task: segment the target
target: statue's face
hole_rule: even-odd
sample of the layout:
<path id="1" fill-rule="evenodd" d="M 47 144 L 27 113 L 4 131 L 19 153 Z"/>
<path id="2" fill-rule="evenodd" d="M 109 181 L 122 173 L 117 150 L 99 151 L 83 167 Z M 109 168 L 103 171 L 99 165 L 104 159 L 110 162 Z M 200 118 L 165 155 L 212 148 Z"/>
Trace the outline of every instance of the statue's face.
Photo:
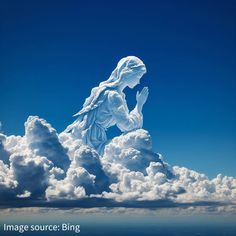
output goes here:
<path id="1" fill-rule="evenodd" d="M 126 80 L 127 84 L 127 85 L 129 88 L 133 88 L 140 83 L 140 80 L 142 76 L 146 73 L 146 69 L 144 68 L 143 68 L 139 70 L 133 71 L 128 75 Z"/>

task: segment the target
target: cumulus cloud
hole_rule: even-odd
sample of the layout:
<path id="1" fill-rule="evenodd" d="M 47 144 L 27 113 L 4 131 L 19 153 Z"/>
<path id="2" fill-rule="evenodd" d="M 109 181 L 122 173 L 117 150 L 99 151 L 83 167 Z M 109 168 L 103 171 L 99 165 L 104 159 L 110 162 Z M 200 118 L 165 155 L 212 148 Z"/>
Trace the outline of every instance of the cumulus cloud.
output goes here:
<path id="1" fill-rule="evenodd" d="M 53 165 L 46 157 L 36 156 L 16 154 L 12 154 L 10 157 L 10 169 L 13 173 L 14 178 L 17 182 L 18 184 L 16 191 L 20 194 L 17 195 L 21 195 L 25 193 L 25 191 L 30 192 L 31 197 L 34 198 L 39 198 L 44 195 L 45 190 L 48 184 L 49 172 L 50 167 Z"/>
<path id="2" fill-rule="evenodd" d="M 53 175 L 50 180 L 50 185 L 46 191 L 46 197 L 48 200 L 59 199 L 76 199 L 88 196 L 92 194 L 96 194 L 100 193 L 109 189 L 109 180 L 104 171 L 100 162 L 99 156 L 97 152 L 93 150 L 89 147 L 85 145 L 81 145 L 75 152 L 69 168 L 64 179 L 58 181 Z"/>
<path id="3" fill-rule="evenodd" d="M 77 199 L 86 197 L 86 194 L 85 189 L 82 185 L 86 186 L 88 188 L 93 185 L 95 176 L 91 175 L 84 169 L 80 167 L 76 169 L 69 168 L 67 172 L 67 174 L 65 178 L 61 180 L 56 180 L 55 176 L 51 176 L 49 186 L 46 191 L 46 197 L 48 200 L 67 199 Z"/>
<path id="4" fill-rule="evenodd" d="M 58 134 L 54 128 L 46 121 L 36 116 L 31 116 L 25 123 L 25 136 L 7 136 L 0 133 L 0 203 L 12 200 L 20 199 L 24 201 L 35 200 L 40 200 L 52 202 L 58 200 L 74 200 L 95 198 L 106 199 L 111 199 L 117 202 L 124 202 L 131 201 L 136 202 L 166 200 L 177 203 L 212 202 L 236 203 L 236 178 L 219 175 L 211 180 L 205 175 L 184 167 L 172 166 L 165 162 L 160 154 L 153 152 L 151 137 L 146 130 L 140 129 L 125 133 L 112 139 L 106 146 L 101 157 L 95 150 L 83 144 L 82 140 L 76 139 L 69 133 Z"/>
<path id="5" fill-rule="evenodd" d="M 17 187 L 18 183 L 14 178 L 13 173 L 8 167 L 6 164 L 5 165 L 1 159 L 0 161 L 0 199 L 1 201 L 10 200 L 15 198 L 15 188 Z"/>
<path id="6" fill-rule="evenodd" d="M 236 180 L 232 177 L 223 176 L 220 174 L 216 177 L 211 180 L 209 180 L 207 176 L 199 173 L 195 171 L 182 167 L 174 166 L 173 171 L 176 176 L 176 180 L 173 182 L 177 186 L 182 186 L 185 190 L 184 194 L 178 196 L 178 201 L 185 202 L 190 201 L 188 202 L 199 201 L 208 201 L 231 202 L 236 202 Z"/>
<path id="7" fill-rule="evenodd" d="M 37 155 L 42 156 L 46 156 L 48 160 L 53 161 L 54 165 L 59 167 L 63 169 L 68 167 L 69 165 L 69 158 L 67 155 L 66 149 L 62 146 L 60 142 L 59 143 L 58 135 L 55 129 L 51 127 L 51 125 L 44 120 L 42 119 L 37 118 L 39 117 L 30 116 L 26 122 L 25 125 L 25 137 L 27 141 L 28 147 Z"/>
<path id="8" fill-rule="evenodd" d="M 31 192 L 30 192 L 26 190 L 27 191 L 23 191 L 25 192 L 21 194 L 17 194 L 17 197 L 20 198 L 27 198 L 31 196 Z"/>

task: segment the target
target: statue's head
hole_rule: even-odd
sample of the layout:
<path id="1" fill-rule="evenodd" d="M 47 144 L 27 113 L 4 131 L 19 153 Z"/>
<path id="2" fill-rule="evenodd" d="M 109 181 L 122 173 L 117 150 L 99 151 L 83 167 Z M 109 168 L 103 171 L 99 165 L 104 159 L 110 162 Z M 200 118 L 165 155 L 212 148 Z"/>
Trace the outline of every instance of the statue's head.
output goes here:
<path id="1" fill-rule="evenodd" d="M 117 69 L 117 74 L 118 72 L 120 82 L 126 86 L 130 87 L 131 88 L 135 87 L 136 85 L 140 83 L 140 80 L 142 76 L 146 73 L 146 68 L 144 64 L 138 57 L 133 56 L 130 56 L 123 58 L 118 62 Z"/>
<path id="2" fill-rule="evenodd" d="M 146 68 L 144 64 L 138 57 L 132 56 L 128 56 L 123 58 L 118 62 L 116 69 L 115 67 L 115 69 L 112 73 L 108 80 L 101 82 L 99 86 L 114 87 L 112 88 L 122 85 L 132 88 L 138 84 L 139 84 L 140 79 L 146 72 Z"/>

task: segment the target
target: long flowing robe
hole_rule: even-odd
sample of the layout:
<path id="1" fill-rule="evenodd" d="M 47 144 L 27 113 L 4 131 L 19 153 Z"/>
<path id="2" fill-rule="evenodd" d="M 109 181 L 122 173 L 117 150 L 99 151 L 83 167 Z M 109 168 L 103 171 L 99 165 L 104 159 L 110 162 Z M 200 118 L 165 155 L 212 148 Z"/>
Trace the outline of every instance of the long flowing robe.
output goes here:
<path id="1" fill-rule="evenodd" d="M 101 93 L 97 101 L 99 105 L 95 109 L 89 110 L 78 115 L 77 119 L 72 125 L 68 126 L 67 131 L 71 131 L 74 136 L 82 139 L 84 144 L 88 145 L 93 148 L 100 152 L 101 152 L 103 148 L 107 141 L 106 130 L 110 127 L 116 125 L 123 132 L 130 131 L 136 129 L 141 128 L 143 124 L 143 118 L 142 114 L 135 109 L 130 112 L 127 106 L 124 93 L 120 93 L 115 90 L 107 90 Z"/>

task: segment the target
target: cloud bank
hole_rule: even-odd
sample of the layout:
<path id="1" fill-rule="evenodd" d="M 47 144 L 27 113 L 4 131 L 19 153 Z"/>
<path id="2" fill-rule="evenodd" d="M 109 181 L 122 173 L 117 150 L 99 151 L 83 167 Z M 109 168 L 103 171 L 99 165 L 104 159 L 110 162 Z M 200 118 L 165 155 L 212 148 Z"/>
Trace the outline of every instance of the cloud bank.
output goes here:
<path id="1" fill-rule="evenodd" d="M 0 132 L 0 205 L 12 201 L 28 201 L 32 200 L 50 202 L 61 200 L 66 201 L 97 198 L 102 199 L 108 199 L 117 202 L 125 202 L 130 201 L 134 202 L 166 200 L 181 204 L 186 203 L 205 202 L 236 203 L 236 178 L 219 175 L 211 180 L 205 175 L 183 167 L 171 166 L 163 160 L 162 156 L 152 150 L 152 144 L 150 134 L 141 128 L 114 138 L 106 145 L 103 156 L 99 156 L 96 151 L 83 144 L 81 140 L 76 139 L 69 133 L 58 133 L 48 122 L 36 116 L 30 116 L 25 123 L 25 136 L 6 136 Z"/>

